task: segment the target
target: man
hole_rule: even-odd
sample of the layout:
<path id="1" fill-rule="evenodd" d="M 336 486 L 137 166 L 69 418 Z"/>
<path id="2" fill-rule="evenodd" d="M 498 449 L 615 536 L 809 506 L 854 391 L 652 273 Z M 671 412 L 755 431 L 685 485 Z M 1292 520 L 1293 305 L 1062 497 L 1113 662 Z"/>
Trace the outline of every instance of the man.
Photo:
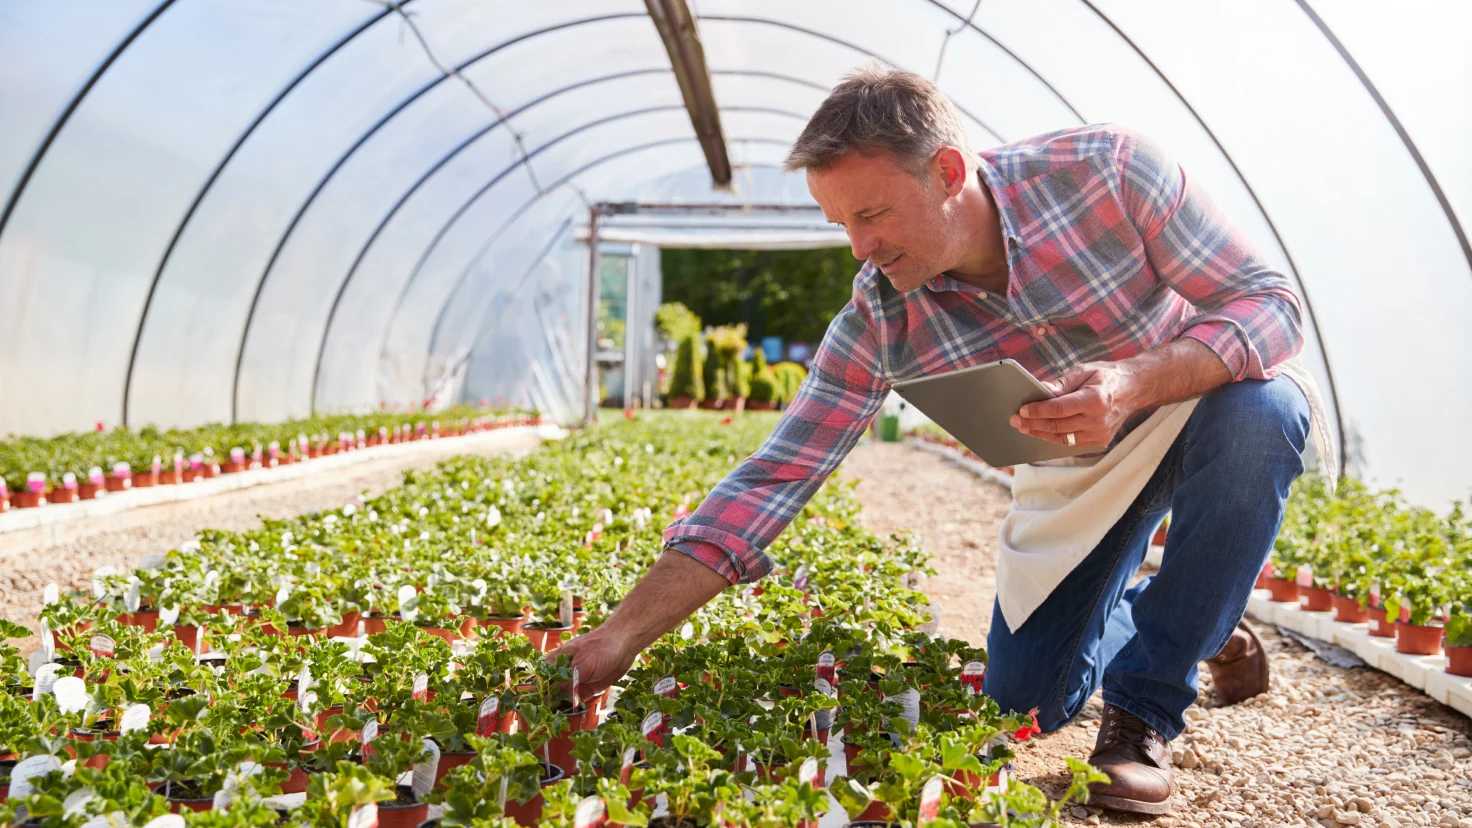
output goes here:
<path id="1" fill-rule="evenodd" d="M 1302 347 L 1300 306 L 1287 278 L 1264 265 L 1246 238 L 1229 227 L 1179 167 L 1141 136 L 1109 124 L 1068 130 L 974 153 L 955 107 L 929 82 L 914 74 L 866 67 L 835 88 L 795 143 L 786 167 L 806 171 L 811 193 L 829 219 L 845 227 L 861 268 L 851 301 L 831 324 L 801 392 L 762 449 L 738 466 L 691 515 L 666 529 L 666 551 L 605 625 L 563 647 L 593 690 L 618 680 L 640 651 L 728 586 L 760 580 L 772 567 L 763 552 L 852 448 L 896 381 L 1011 358 L 1043 380 L 1057 398 L 1023 407 L 1011 426 L 1061 444 L 1110 446 L 1106 454 L 1017 469 L 1013 509 L 1003 527 L 997 603 L 992 618 L 985 688 L 1005 710 L 1039 708 L 1039 725 L 1053 731 L 1075 716 L 1102 683 L 1105 711 L 1092 760 L 1112 777 L 1092 796 L 1095 804 L 1144 814 L 1167 813 L 1173 784 L 1168 741 L 1182 732 L 1184 710 L 1197 699 L 1197 662 L 1207 659 L 1223 700 L 1233 702 L 1268 690 L 1267 660 L 1259 640 L 1239 619 L 1281 522 L 1289 485 L 1303 470 L 1302 454 L 1310 430 L 1311 382 L 1278 377 L 1274 369 Z M 1151 534 L 1167 510 L 1173 519 L 1160 573 L 1131 586 Z"/>

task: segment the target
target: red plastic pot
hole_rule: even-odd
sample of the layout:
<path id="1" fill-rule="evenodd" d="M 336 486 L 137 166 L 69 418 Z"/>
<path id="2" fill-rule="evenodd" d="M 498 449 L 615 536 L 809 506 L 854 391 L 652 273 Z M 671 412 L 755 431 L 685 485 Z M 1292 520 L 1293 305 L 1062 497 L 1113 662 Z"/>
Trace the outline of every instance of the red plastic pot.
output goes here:
<path id="1" fill-rule="evenodd" d="M 220 471 L 224 474 L 235 474 L 247 470 L 247 463 L 243 462 L 238 462 L 228 461 L 220 466 Z"/>
<path id="2" fill-rule="evenodd" d="M 183 472 L 176 470 L 163 470 L 158 473 L 157 479 L 158 485 L 181 485 L 184 481 L 184 476 Z"/>
<path id="3" fill-rule="evenodd" d="M 1355 624 L 1368 622 L 1370 611 L 1368 607 L 1361 607 L 1357 599 L 1335 595 L 1332 600 L 1335 612 L 1335 621 Z"/>
<path id="4" fill-rule="evenodd" d="M 1317 587 L 1298 587 L 1299 609 L 1310 612 L 1327 612 L 1333 610 L 1333 594 L 1330 589 Z"/>
<path id="5" fill-rule="evenodd" d="M 0 513 L 3 513 L 9 510 L 11 505 L 9 492 L 0 497 Z"/>
<path id="6" fill-rule="evenodd" d="M 125 491 L 132 487 L 132 477 L 119 477 L 110 475 L 105 478 L 104 484 L 106 491 L 113 493 Z"/>
<path id="7" fill-rule="evenodd" d="M 104 490 L 104 484 L 99 484 L 88 482 L 81 482 L 78 487 L 77 496 L 79 500 L 95 500 Z"/>
<path id="8" fill-rule="evenodd" d="M 133 475 L 130 480 L 132 488 L 151 488 L 159 485 L 159 475 L 150 471 L 147 473 L 138 473 Z"/>
<path id="9" fill-rule="evenodd" d="M 1167 532 L 1167 525 L 1163 524 L 1156 529 L 1152 538 L 1151 544 L 1155 546 L 1164 546 L 1166 542 Z"/>
<path id="10" fill-rule="evenodd" d="M 1384 608 L 1374 607 L 1367 610 L 1369 621 L 1369 634 L 1374 637 L 1395 638 L 1395 627 L 1387 618 L 1387 613 Z"/>
<path id="11" fill-rule="evenodd" d="M 442 781 L 447 774 L 455 768 L 470 763 L 478 754 L 474 751 L 464 751 L 460 752 L 444 752 L 440 756 L 436 772 L 435 787 L 443 787 Z"/>
<path id="12" fill-rule="evenodd" d="M 1290 578 L 1271 578 L 1268 582 L 1268 588 L 1271 594 L 1270 600 L 1274 602 L 1286 603 L 1298 601 L 1299 588 L 1295 580 Z"/>
<path id="13" fill-rule="evenodd" d="M 133 613 L 121 613 L 117 619 L 119 623 L 129 626 L 137 626 L 149 633 L 156 632 L 159 614 L 157 610 L 148 609 Z"/>
<path id="14" fill-rule="evenodd" d="M 1445 671 L 1456 676 L 1472 677 L 1472 646 L 1446 646 L 1446 651 L 1448 663 Z"/>
<path id="15" fill-rule="evenodd" d="M 1271 562 L 1265 564 L 1258 574 L 1255 582 L 1254 589 L 1268 589 L 1268 582 L 1272 576 L 1273 570 Z"/>
<path id="16" fill-rule="evenodd" d="M 527 826 L 534 826 L 539 822 L 542 813 L 544 800 L 540 791 L 535 797 L 523 803 L 508 800 L 505 804 L 505 815 L 513 819 L 518 825 Z M 560 781 L 565 775 L 562 768 L 542 762 L 543 772 L 543 777 L 541 785 L 543 789 Z M 381 820 L 379 828 L 383 828 Z"/>
<path id="17" fill-rule="evenodd" d="M 509 618 L 491 618 L 483 619 L 478 622 L 482 627 L 496 627 L 509 635 L 521 633 L 525 618 L 524 614 Z"/>
<path id="18" fill-rule="evenodd" d="M 202 476 L 207 479 L 219 477 L 221 474 L 221 469 L 218 463 L 210 463 L 202 466 L 201 471 Z"/>
<path id="19" fill-rule="evenodd" d="M 81 498 L 77 489 L 53 488 L 46 494 L 46 502 L 50 504 L 69 504 L 78 502 Z"/>
<path id="20" fill-rule="evenodd" d="M 378 828 L 417 828 L 427 818 L 428 810 L 428 804 L 415 801 L 406 804 L 390 803 L 378 803 Z M 400 786 L 401 797 L 413 798 L 407 787 Z"/>
<path id="21" fill-rule="evenodd" d="M 185 809 L 198 812 L 213 810 L 213 797 L 194 798 L 187 796 L 175 796 L 175 787 L 176 783 L 168 782 L 161 789 L 163 795 L 169 803 L 171 812 L 176 814 Z M 186 793 L 181 790 L 177 793 Z"/>
<path id="22" fill-rule="evenodd" d="M 18 491 L 11 494 L 12 502 L 16 508 L 35 508 L 48 502 L 43 494 L 29 491 Z"/>
<path id="23" fill-rule="evenodd" d="M 588 707 L 584 706 L 574 712 L 566 713 L 568 728 L 561 734 L 550 739 L 547 744 L 547 756 L 550 763 L 569 772 L 575 772 L 577 764 L 572 755 L 573 746 L 572 734 L 587 729 L 588 716 Z M 523 723 L 521 729 L 526 729 Z M 593 726 L 596 727 L 596 719 Z"/>
<path id="24" fill-rule="evenodd" d="M 1396 635 L 1396 651 L 1403 654 L 1422 655 L 1435 655 L 1441 653 L 1441 644 L 1444 628 L 1440 626 L 1418 625 L 1398 621 L 1395 625 Z"/>
<path id="25" fill-rule="evenodd" d="M 337 625 L 328 628 L 327 633 L 330 636 L 356 637 L 357 633 L 357 629 L 361 614 L 357 611 L 350 611 L 343 614 L 343 620 Z"/>
<path id="26" fill-rule="evenodd" d="M 172 627 L 171 631 L 176 639 L 186 648 L 193 652 L 196 648 L 196 641 L 202 635 L 206 637 L 198 642 L 198 652 L 204 653 L 209 651 L 207 635 L 207 628 L 180 625 Z"/>
<path id="27" fill-rule="evenodd" d="M 547 653 L 561 645 L 564 633 L 570 632 L 575 628 L 571 625 L 563 626 L 545 626 L 533 624 L 527 624 L 522 627 L 521 632 L 532 644 L 538 652 Z"/>

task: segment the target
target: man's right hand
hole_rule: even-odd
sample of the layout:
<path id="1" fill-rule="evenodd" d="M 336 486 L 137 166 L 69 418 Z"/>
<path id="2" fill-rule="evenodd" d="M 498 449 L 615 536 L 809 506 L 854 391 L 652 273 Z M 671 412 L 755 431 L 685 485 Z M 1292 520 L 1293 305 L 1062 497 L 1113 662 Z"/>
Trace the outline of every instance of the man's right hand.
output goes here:
<path id="1" fill-rule="evenodd" d="M 586 635 L 576 637 L 546 656 L 550 659 L 567 654 L 578 672 L 580 694 L 593 694 L 612 685 L 627 672 L 639 652 L 661 636 L 673 629 L 729 585 L 726 579 L 702 563 L 678 551 L 671 550 L 664 553 L 636 585 L 604 624 Z"/>

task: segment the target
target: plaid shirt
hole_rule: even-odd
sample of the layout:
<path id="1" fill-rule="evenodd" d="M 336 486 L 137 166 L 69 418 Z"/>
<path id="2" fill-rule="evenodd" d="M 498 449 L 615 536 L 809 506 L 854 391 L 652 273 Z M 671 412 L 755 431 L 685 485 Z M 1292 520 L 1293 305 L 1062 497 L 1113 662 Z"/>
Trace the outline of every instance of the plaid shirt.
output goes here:
<path id="1" fill-rule="evenodd" d="M 995 200 L 1009 252 L 1010 272 L 1006 296 L 986 292 L 941 274 L 909 294 L 898 293 L 873 263 L 866 263 L 855 278 L 853 298 L 831 323 L 805 383 L 770 437 L 709 494 L 695 512 L 664 530 L 665 544 L 699 560 L 735 584 L 759 580 L 773 567 L 763 550 L 784 529 L 849 452 L 879 410 L 893 382 L 1011 358 L 1041 379 L 1057 378 L 1076 363 L 1126 358 L 1183 337 L 1196 338 L 1221 357 L 1235 379 L 1274 377 L 1271 367 L 1301 348 L 1301 310 L 1289 280 L 1265 264 L 1245 235 L 1231 227 L 1176 163 L 1144 137 L 1113 125 L 1093 125 L 1040 136 L 981 152 L 980 174 Z"/>

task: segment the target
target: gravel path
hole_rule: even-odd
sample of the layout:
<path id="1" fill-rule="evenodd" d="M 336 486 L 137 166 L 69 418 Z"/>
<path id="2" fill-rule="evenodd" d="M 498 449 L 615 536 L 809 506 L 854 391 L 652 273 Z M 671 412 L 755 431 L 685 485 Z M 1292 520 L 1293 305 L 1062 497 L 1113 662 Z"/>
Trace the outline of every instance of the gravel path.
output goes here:
<path id="1" fill-rule="evenodd" d="M 1237 706 L 1221 707 L 1204 669 L 1199 704 L 1187 712 L 1188 729 L 1174 744 L 1177 764 L 1177 795 L 1172 815 L 1155 819 L 1115 816 L 1095 809 L 1075 808 L 1068 819 L 1071 824 L 1151 824 L 1171 826 L 1452 826 L 1472 828 L 1472 721 L 1383 673 L 1366 668 L 1344 670 L 1316 660 L 1311 652 L 1270 628 L 1259 628 L 1272 661 L 1273 692 Z M 939 574 L 921 587 L 940 608 L 940 628 L 945 634 L 984 644 L 995 588 L 996 530 L 1007 505 L 1008 494 L 932 454 L 902 445 L 866 442 L 854 451 L 843 468 L 845 478 L 858 479 L 865 523 L 880 534 L 908 528 L 918 533 Z M 1097 694 L 1074 723 L 1022 746 L 1017 763 L 1020 776 L 1056 796 L 1063 789 L 1063 756 L 1086 757 L 1092 749 L 1102 707 Z"/>
<path id="2" fill-rule="evenodd" d="M 149 554 L 169 550 L 194 537 L 199 530 L 206 527 L 241 530 L 257 527 L 262 517 L 286 517 L 313 510 L 342 506 L 361 492 L 374 494 L 401 483 L 405 470 L 426 468 L 443 459 L 477 450 L 448 440 L 432 442 L 412 455 L 385 458 L 277 484 L 269 484 L 201 499 L 132 510 L 95 521 L 99 530 L 64 543 L 8 552 L 0 535 L 0 617 L 34 628 L 46 584 L 54 582 L 64 589 L 84 587 L 97 567 L 110 564 L 121 568 L 130 567 Z M 512 443 L 484 449 L 489 453 L 509 451 L 528 452 L 540 443 L 535 435 L 528 434 Z M 20 644 L 23 653 L 40 645 L 34 637 Z"/>

